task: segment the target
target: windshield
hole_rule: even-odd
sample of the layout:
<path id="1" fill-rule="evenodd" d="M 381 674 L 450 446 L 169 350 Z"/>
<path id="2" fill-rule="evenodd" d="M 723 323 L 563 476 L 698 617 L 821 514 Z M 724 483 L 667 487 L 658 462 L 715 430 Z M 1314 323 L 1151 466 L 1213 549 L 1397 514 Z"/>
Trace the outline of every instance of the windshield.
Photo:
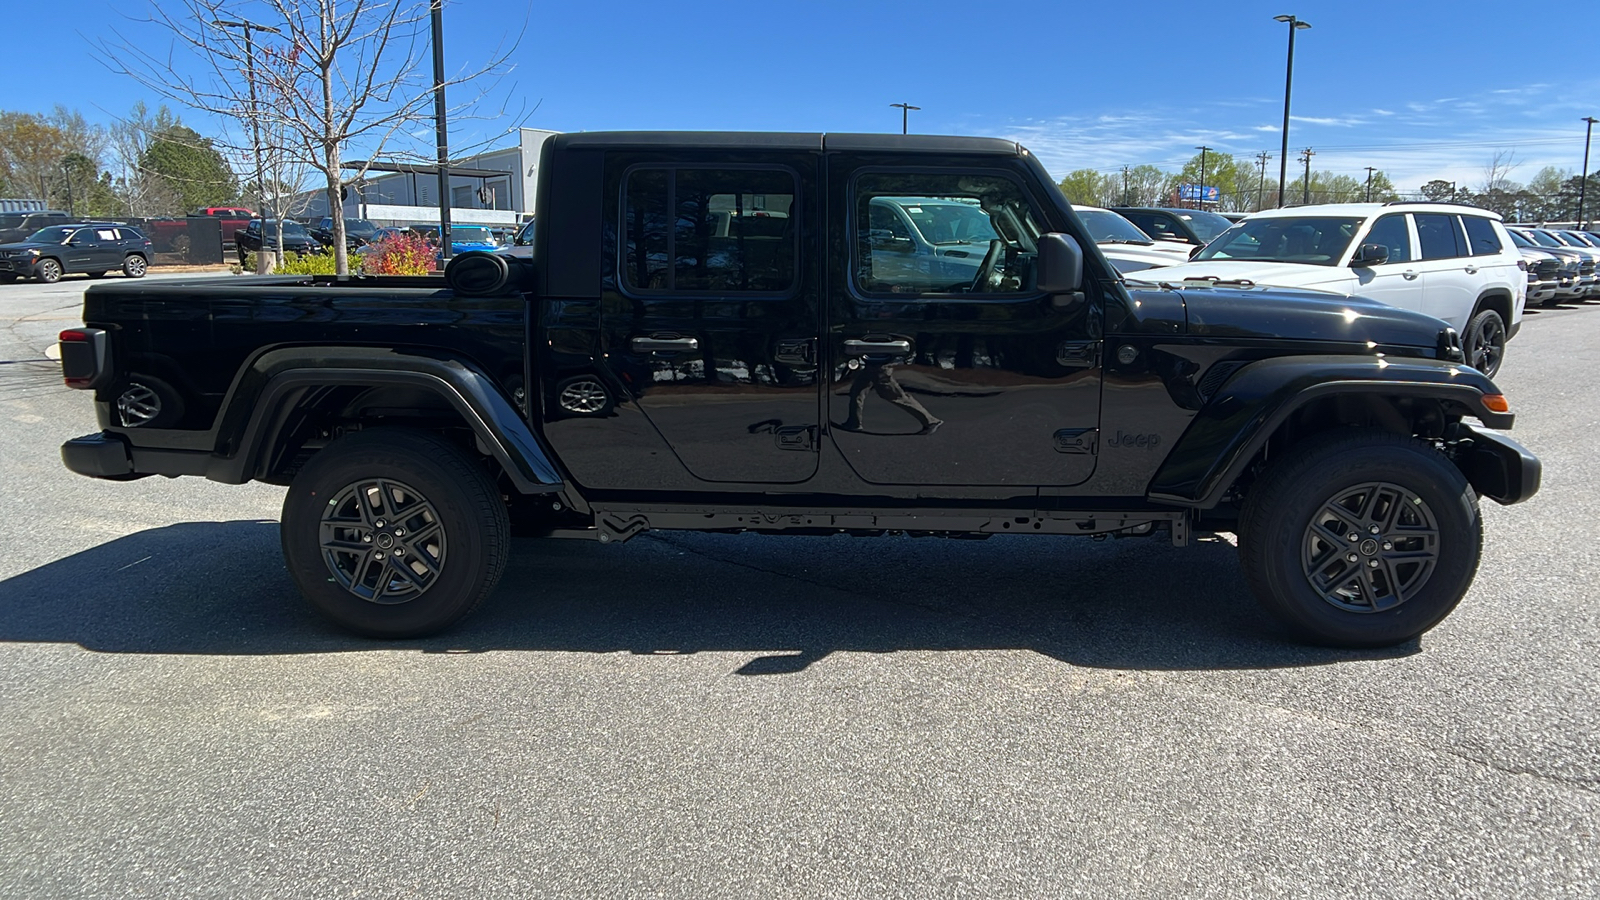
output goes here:
<path id="1" fill-rule="evenodd" d="M 298 222 L 290 220 L 282 223 L 283 235 L 288 236 L 310 236 L 304 226 Z M 266 223 L 265 231 L 268 236 L 276 235 L 280 224 L 276 219 Z M 250 223 L 249 230 L 261 231 L 261 220 L 255 220 Z"/>
<path id="2" fill-rule="evenodd" d="M 900 207 L 929 244 L 938 245 L 987 243 L 999 237 L 991 225 L 990 216 L 977 205 L 958 201 L 911 197 L 895 197 L 885 199 Z"/>
<path id="3" fill-rule="evenodd" d="M 1281 262 L 1328 266 L 1337 265 L 1363 220 L 1359 218 L 1339 217 L 1273 217 L 1248 219 L 1235 225 L 1211 242 L 1194 257 L 1196 261 L 1212 259 Z"/>
<path id="4" fill-rule="evenodd" d="M 456 243 L 495 243 L 488 228 L 484 227 L 458 226 L 451 226 L 451 242 Z"/>
<path id="5" fill-rule="evenodd" d="M 369 234 L 373 233 L 377 230 L 377 226 L 369 220 L 359 219 L 345 219 L 345 225 L 347 233 L 358 234 Z"/>
<path id="6" fill-rule="evenodd" d="M 1536 230 L 1529 230 L 1523 234 L 1540 246 L 1547 247 L 1555 247 L 1559 248 L 1565 246 L 1560 242 L 1545 232 Z"/>
<path id="7" fill-rule="evenodd" d="M 1196 210 L 1187 210 L 1180 213 L 1174 213 L 1180 218 L 1188 222 L 1200 239 L 1204 242 L 1209 242 L 1232 226 L 1231 222 L 1219 214 Z"/>
<path id="8" fill-rule="evenodd" d="M 1537 246 L 1518 231 L 1508 229 L 1508 233 L 1512 240 L 1514 245 L 1523 248 L 1531 248 Z"/>
<path id="9" fill-rule="evenodd" d="M 1570 240 L 1575 246 L 1579 246 L 1592 248 L 1599 246 L 1593 239 L 1582 233 L 1574 232 L 1563 232 L 1562 236 Z"/>
<path id="10" fill-rule="evenodd" d="M 27 240 L 34 242 L 47 243 L 62 243 L 74 229 L 66 226 L 54 226 L 41 229 L 33 233 Z"/>
<path id="11" fill-rule="evenodd" d="M 1135 244 L 1148 246 L 1154 244 L 1151 239 L 1128 220 L 1119 214 L 1107 210 L 1075 208 L 1075 211 L 1086 227 L 1091 238 L 1097 243 L 1116 243 Z"/>
<path id="12" fill-rule="evenodd" d="M 515 240 L 521 244 L 532 244 L 534 236 L 535 221 L 531 220 L 523 225 L 516 234 Z"/>

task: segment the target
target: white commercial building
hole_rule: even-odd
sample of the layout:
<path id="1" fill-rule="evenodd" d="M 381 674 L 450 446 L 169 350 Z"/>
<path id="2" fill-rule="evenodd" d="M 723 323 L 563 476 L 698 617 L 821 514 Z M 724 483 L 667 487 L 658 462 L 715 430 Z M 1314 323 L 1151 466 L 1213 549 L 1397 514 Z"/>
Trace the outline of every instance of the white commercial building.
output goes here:
<path id="1" fill-rule="evenodd" d="M 520 127 L 516 146 L 488 151 L 454 160 L 449 164 L 450 212 L 452 223 L 513 227 L 533 215 L 539 160 L 544 142 L 558 132 Z M 361 180 L 349 183 L 342 206 L 345 218 L 364 218 L 381 225 L 439 226 L 439 168 L 435 165 L 374 162 Z M 311 190 L 298 195 L 301 218 L 316 220 L 328 214 L 325 190 Z"/>

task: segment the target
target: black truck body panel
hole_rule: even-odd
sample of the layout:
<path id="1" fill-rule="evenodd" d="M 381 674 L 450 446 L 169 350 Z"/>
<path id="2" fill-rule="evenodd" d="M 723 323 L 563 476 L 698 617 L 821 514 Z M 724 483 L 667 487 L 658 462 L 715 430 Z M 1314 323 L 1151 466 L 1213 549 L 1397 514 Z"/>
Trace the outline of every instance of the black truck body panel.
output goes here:
<path id="1" fill-rule="evenodd" d="M 1458 364 L 1442 321 L 1354 297 L 1242 287 L 1124 282 L 1106 262 L 1036 158 L 1008 140 L 919 136 L 631 132 L 559 135 L 544 144 L 532 276 L 496 297 L 463 297 L 440 281 L 289 278 L 96 285 L 86 292 L 84 322 L 110 336 L 106 364 L 116 371 L 95 392 L 103 435 L 63 448 L 70 468 L 97 477 L 200 473 L 221 481 L 284 478 L 323 441 L 402 413 L 382 398 L 423 397 L 456 417 L 519 494 L 563 493 L 570 506 L 605 510 L 612 537 L 626 537 L 631 510 L 655 510 L 642 527 L 754 527 L 766 516 L 772 530 L 891 527 L 852 517 L 972 514 L 975 531 L 1005 530 L 1003 512 L 1038 533 L 1084 533 L 1128 527 L 1105 511 L 1169 522 L 1216 506 L 1285 417 L 1321 396 L 1342 392 L 1430 404 L 1504 428 L 1511 419 L 1483 405 L 1494 384 Z M 930 198 L 965 192 L 967 210 L 1011 216 L 1021 238 L 944 244 L 929 257 L 878 231 L 872 203 L 906 194 Z M 1517 500 L 1538 488 L 1537 460 L 1492 436 L 1475 441 L 1463 469 L 1495 499 Z M 1031 239 L 1051 231 L 1075 237 L 1085 259 L 1081 289 L 1052 295 L 1033 288 Z M 183 418 L 170 428 L 132 427 L 118 420 L 118 390 L 141 379 L 166 385 L 183 401 Z M 902 293 L 867 271 L 884 259 L 920 277 L 949 272 L 936 288 Z M 576 385 L 605 400 L 581 413 L 562 406 L 564 390 Z M 746 282 L 718 283 L 728 259 L 743 260 Z"/>

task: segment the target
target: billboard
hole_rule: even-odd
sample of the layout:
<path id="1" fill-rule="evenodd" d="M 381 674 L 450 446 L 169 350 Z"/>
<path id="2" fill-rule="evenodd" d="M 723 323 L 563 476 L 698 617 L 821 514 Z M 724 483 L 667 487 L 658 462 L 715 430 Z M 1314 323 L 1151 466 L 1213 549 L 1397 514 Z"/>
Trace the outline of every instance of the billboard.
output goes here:
<path id="1" fill-rule="evenodd" d="M 1202 186 L 1191 184 L 1179 184 L 1179 199 L 1188 201 L 1217 202 L 1220 196 L 1220 189 L 1215 186 Z"/>

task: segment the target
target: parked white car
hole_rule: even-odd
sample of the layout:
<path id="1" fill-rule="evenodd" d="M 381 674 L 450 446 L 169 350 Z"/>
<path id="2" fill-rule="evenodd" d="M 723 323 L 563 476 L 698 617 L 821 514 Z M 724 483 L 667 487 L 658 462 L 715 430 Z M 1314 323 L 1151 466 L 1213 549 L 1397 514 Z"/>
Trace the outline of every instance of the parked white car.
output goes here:
<path id="1" fill-rule="evenodd" d="M 1121 274 L 1152 268 L 1170 266 L 1187 260 L 1195 247 L 1188 243 L 1154 240 L 1123 216 L 1107 209 L 1089 206 L 1073 205 L 1074 210 L 1103 254 Z"/>
<path id="2" fill-rule="evenodd" d="M 1160 278 L 1163 282 L 1197 279 L 1319 289 L 1363 297 L 1432 315 L 1447 322 L 1462 334 L 1468 362 L 1491 376 L 1500 368 L 1507 340 L 1520 328 L 1528 286 L 1525 263 L 1497 214 L 1479 208 L 1437 203 L 1356 203 L 1297 207 L 1257 212 L 1211 241 L 1189 262 L 1162 270 Z"/>

